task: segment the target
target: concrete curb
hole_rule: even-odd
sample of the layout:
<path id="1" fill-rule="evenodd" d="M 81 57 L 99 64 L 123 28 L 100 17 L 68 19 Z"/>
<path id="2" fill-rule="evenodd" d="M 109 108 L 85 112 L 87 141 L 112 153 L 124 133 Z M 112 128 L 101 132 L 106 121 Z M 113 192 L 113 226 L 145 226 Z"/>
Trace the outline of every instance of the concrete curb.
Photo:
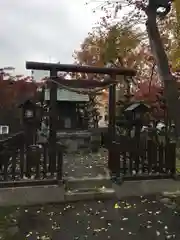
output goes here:
<path id="1" fill-rule="evenodd" d="M 175 192 L 180 191 L 180 181 L 176 181 L 171 179 L 159 179 L 157 180 L 149 180 L 131 181 L 123 182 L 122 185 L 113 184 L 113 188 L 115 189 L 117 197 L 120 198 L 125 197 L 138 196 L 149 195 L 158 194 L 162 194 L 165 192 Z"/>
<path id="2" fill-rule="evenodd" d="M 64 186 L 54 186 L 50 185 L 52 186 L 44 186 L 28 187 L 6 188 L 0 189 L 0 207 L 13 206 L 20 206 L 35 205 L 59 203 L 65 203 L 77 201 L 100 199 L 108 199 L 116 197 L 115 191 L 112 188 L 108 189 L 109 188 L 93 190 L 94 189 L 88 189 L 88 191 L 66 191 L 64 190 Z"/>
<path id="3" fill-rule="evenodd" d="M 71 202 L 87 200 L 93 200 L 110 199 L 115 198 L 116 196 L 114 189 L 107 189 L 103 190 L 95 191 L 81 192 L 67 192 L 65 195 L 65 201 L 67 202 Z"/>
<path id="4" fill-rule="evenodd" d="M 0 206 L 19 206 L 44 204 L 55 203 L 65 203 L 74 201 L 78 201 L 98 199 L 116 198 L 120 199 L 126 197 L 138 196 L 168 193 L 173 191 L 173 195 L 180 194 L 180 181 L 177 181 L 169 179 L 164 180 L 160 179 L 158 180 L 131 181 L 124 182 L 120 185 L 112 183 L 112 188 L 98 189 L 94 190 L 87 187 L 88 191 L 86 191 L 75 189 L 75 191 L 65 191 L 64 185 L 39 186 L 31 187 L 2 188 L 0 190 Z"/>
<path id="5" fill-rule="evenodd" d="M 1 188 L 0 191 L 0 206 L 14 206 L 33 205 L 55 203 L 64 202 L 64 194 L 65 196 L 64 186 L 52 185 L 50 186 L 40 186 L 26 187 L 6 188 Z"/>

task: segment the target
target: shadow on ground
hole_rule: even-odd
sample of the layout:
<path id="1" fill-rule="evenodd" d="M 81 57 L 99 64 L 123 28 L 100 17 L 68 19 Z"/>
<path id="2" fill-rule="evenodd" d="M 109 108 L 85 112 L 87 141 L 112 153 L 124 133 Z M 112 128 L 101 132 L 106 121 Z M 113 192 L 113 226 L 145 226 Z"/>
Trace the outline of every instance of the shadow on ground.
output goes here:
<path id="1" fill-rule="evenodd" d="M 168 239 L 180 239 L 180 228 L 179 213 L 177 210 L 168 208 L 158 201 L 154 195 L 149 197 L 132 197 L 120 201 L 115 200 L 80 202 L 69 204 L 53 205 L 24 208 L 11 209 L 11 213 L 7 212 L 6 217 L 6 223 L 1 230 L 2 239 L 33 239 L 31 240 L 39 239 L 48 240 L 46 239 L 59 240 L 59 239 L 74 240 L 92 239 L 103 240 L 110 239 L 115 240 L 119 239 L 128 240 L 132 239 L 135 240 L 151 240 L 157 239 L 161 240 Z"/>

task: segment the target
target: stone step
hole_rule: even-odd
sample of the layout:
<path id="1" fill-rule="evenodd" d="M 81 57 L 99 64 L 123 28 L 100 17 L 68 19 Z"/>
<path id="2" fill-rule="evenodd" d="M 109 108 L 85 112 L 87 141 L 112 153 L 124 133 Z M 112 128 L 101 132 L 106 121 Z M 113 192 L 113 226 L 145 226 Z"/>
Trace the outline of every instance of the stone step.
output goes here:
<path id="1" fill-rule="evenodd" d="M 112 181 L 107 177 L 103 177 L 87 178 L 83 177 L 85 178 L 67 178 L 65 181 L 65 186 L 66 190 L 71 190 L 69 191 L 76 189 L 94 189 L 98 189 L 103 187 L 108 188 L 112 188 Z"/>
<path id="2" fill-rule="evenodd" d="M 97 190 L 89 188 L 90 189 L 84 189 L 78 190 L 78 189 L 71 191 L 67 191 L 65 194 L 65 201 L 70 202 L 76 201 L 91 200 L 98 200 L 107 199 L 111 199 L 116 197 L 115 190 L 111 188 L 107 188 L 97 189 Z"/>

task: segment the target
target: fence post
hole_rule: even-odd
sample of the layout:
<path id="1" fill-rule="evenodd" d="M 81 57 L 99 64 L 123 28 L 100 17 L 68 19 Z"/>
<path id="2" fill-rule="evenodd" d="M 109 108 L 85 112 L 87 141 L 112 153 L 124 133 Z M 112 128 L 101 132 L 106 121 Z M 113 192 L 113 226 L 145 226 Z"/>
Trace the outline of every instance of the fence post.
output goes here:
<path id="1" fill-rule="evenodd" d="M 53 82 L 51 82 L 49 83 L 50 89 L 50 100 L 49 119 L 49 170 L 51 173 L 51 175 L 53 175 L 56 169 L 56 140 L 57 122 L 57 117 L 58 115 L 56 111 L 57 97 L 57 84 Z M 50 71 L 50 77 L 53 78 L 57 76 L 57 71 L 58 70 L 54 69 Z"/>
<path id="2" fill-rule="evenodd" d="M 57 151 L 58 155 L 57 153 L 58 158 L 57 167 L 57 180 L 62 180 L 63 170 L 63 150 L 64 148 L 62 144 L 61 143 L 57 143 Z"/>
<path id="3" fill-rule="evenodd" d="M 160 142 L 159 144 L 158 151 L 159 165 L 159 172 L 162 173 L 163 173 L 164 163 L 164 144 Z"/>
<path id="4" fill-rule="evenodd" d="M 21 140 L 23 141 L 20 142 L 20 168 L 21 174 L 20 175 L 22 179 L 24 175 L 24 168 L 25 156 L 24 158 L 25 154 L 25 146 L 24 142 L 25 138 Z"/>
<path id="5" fill-rule="evenodd" d="M 115 127 L 116 121 L 115 123 L 116 113 L 115 115 L 116 111 L 116 85 L 114 84 L 109 87 L 109 115 L 108 132 L 109 139 L 108 156 L 108 167 L 110 170 L 111 172 L 114 168 L 115 170 L 114 163 L 115 159 L 113 159 L 114 155 L 112 148 L 113 142 L 115 139 Z"/>
<path id="6" fill-rule="evenodd" d="M 166 160 L 166 165 L 170 171 L 172 175 L 176 174 L 176 143 L 174 142 L 170 142 L 166 144 L 166 157 L 165 162 Z"/>
<path id="7" fill-rule="evenodd" d="M 147 153 L 148 165 L 148 169 L 149 173 L 153 171 L 151 170 L 154 170 L 154 163 L 158 162 L 157 161 L 157 157 L 156 157 L 157 155 L 157 150 L 153 141 L 154 140 L 149 139 L 147 145 Z M 155 150 L 156 152 L 154 152 Z"/>

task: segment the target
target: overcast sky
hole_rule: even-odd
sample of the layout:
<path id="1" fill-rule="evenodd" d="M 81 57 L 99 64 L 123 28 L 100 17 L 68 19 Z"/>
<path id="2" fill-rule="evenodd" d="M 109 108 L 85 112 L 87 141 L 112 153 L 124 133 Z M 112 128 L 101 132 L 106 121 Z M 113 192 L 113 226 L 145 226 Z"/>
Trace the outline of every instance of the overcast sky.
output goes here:
<path id="1" fill-rule="evenodd" d="M 53 62 L 58 61 L 62 63 L 72 63 L 73 61 L 72 54 L 74 50 L 78 48 L 92 26 L 94 22 L 98 19 L 98 16 L 93 15 L 90 7 L 85 6 L 85 0 L 0 0 L 0 68 L 10 66 L 16 67 L 16 73 L 26 73 L 25 68 L 25 60 Z"/>

